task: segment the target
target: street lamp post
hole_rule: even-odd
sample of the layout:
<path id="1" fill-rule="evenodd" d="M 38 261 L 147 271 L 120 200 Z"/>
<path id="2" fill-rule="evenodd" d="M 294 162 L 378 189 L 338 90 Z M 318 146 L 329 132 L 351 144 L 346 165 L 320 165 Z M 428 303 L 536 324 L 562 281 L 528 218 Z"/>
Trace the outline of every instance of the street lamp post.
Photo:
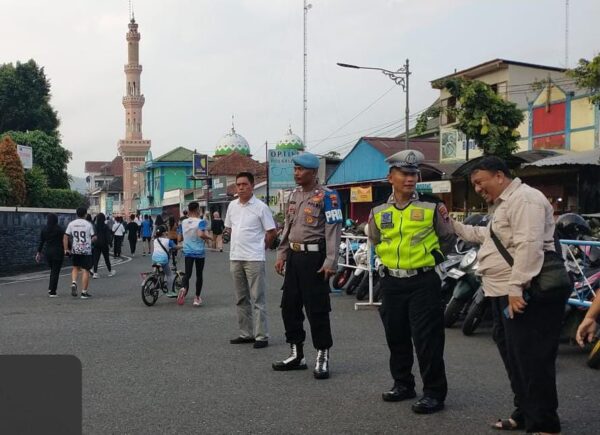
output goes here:
<path id="1" fill-rule="evenodd" d="M 342 63 L 337 63 L 338 66 L 347 68 L 362 69 L 382 71 L 381 72 L 394 81 L 397 85 L 401 86 L 406 95 L 405 122 L 405 148 L 408 149 L 409 145 L 409 77 L 410 73 L 409 68 L 409 59 L 406 59 L 405 64 L 396 71 L 392 71 L 380 68 L 370 67 L 365 67 Z"/>

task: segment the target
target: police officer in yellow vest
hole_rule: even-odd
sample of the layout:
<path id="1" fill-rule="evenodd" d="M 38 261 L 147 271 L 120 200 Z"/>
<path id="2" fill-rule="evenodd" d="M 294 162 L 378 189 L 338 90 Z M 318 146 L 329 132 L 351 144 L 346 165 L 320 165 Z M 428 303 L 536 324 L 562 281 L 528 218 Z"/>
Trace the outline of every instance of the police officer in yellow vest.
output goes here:
<path id="1" fill-rule="evenodd" d="M 369 238 L 375 247 L 375 251 L 385 266 L 385 275 L 381 280 L 382 303 L 380 313 L 390 351 L 390 368 L 394 383 L 393 388 L 382 395 L 384 401 L 399 401 L 416 397 L 415 382 L 412 373 L 414 344 L 424 387 L 422 398 L 412 405 L 413 412 L 427 414 L 443 410 L 447 389 L 447 384 L 443 357 L 444 343 L 443 309 L 440 278 L 433 268 L 444 260 L 444 253 L 452 247 L 453 229 L 445 205 L 433 195 L 416 193 L 420 162 L 425 158 L 421 152 L 414 150 L 404 150 L 388 158 L 389 168 L 388 181 L 392 186 L 393 191 L 387 202 L 372 209 L 367 230 Z"/>

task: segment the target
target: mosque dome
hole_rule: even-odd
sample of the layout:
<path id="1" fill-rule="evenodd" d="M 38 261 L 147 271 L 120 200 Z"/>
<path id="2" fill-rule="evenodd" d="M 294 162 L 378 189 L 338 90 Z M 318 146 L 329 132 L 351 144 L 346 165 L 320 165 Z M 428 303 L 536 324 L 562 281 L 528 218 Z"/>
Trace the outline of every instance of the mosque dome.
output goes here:
<path id="1" fill-rule="evenodd" d="M 225 135 L 221 138 L 217 144 L 215 151 L 215 156 L 221 156 L 228 155 L 235 151 L 241 154 L 246 156 L 250 155 L 250 147 L 246 139 L 242 136 L 236 133 L 234 128 L 232 125 L 231 132 Z"/>
<path id="2" fill-rule="evenodd" d="M 295 135 L 292 131 L 290 126 L 287 133 L 278 141 L 276 145 L 276 149 L 281 150 L 296 150 L 300 151 L 304 150 L 304 145 L 300 137 Z"/>

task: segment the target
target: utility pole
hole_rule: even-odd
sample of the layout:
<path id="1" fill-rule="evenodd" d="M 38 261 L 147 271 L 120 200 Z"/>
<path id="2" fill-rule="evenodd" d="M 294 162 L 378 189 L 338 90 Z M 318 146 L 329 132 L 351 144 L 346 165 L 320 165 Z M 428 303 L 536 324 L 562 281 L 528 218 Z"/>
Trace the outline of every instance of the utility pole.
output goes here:
<path id="1" fill-rule="evenodd" d="M 270 183 L 269 177 L 270 169 L 269 164 L 268 147 L 268 143 L 269 142 L 265 141 L 265 154 L 267 166 L 267 170 L 266 189 L 266 202 L 267 206 L 269 206 L 270 198 L 269 181 Z"/>
<path id="2" fill-rule="evenodd" d="M 303 36 L 304 43 L 303 60 L 303 136 L 302 138 L 303 142 L 307 147 L 307 23 L 308 11 L 312 8 L 312 4 L 307 3 L 307 0 L 304 0 L 304 7 Z"/>

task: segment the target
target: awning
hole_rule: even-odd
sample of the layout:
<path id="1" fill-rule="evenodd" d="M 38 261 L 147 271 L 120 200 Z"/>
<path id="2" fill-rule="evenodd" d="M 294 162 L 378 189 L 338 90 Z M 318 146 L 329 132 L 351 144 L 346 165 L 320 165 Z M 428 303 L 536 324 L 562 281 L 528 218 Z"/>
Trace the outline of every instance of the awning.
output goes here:
<path id="1" fill-rule="evenodd" d="M 524 166 L 546 167 L 555 166 L 574 166 L 583 165 L 600 166 L 600 149 L 593 149 L 593 150 L 577 152 L 571 152 L 567 154 L 563 154 L 545 158 L 534 162 L 525 164 Z"/>
<path id="2" fill-rule="evenodd" d="M 560 152 L 552 150 L 532 150 L 516 153 L 505 160 L 510 169 L 515 169 L 524 164 L 535 162 L 539 160 L 554 156 L 556 156 Z M 472 172 L 472 168 L 482 159 L 487 156 L 480 156 L 464 163 L 452 173 L 452 177 L 462 177 L 467 176 Z"/>

